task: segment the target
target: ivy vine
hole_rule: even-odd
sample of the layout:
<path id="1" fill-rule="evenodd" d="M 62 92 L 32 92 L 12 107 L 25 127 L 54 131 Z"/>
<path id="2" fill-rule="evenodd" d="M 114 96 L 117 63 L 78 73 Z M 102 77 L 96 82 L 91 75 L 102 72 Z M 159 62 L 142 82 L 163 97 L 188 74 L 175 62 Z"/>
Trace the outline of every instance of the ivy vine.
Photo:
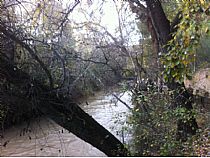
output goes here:
<path id="1" fill-rule="evenodd" d="M 183 3 L 180 3 L 180 8 L 182 11 L 182 17 L 181 21 L 177 26 L 177 31 L 171 35 L 174 37 L 170 40 L 166 46 L 168 51 L 168 53 L 163 56 L 161 61 L 164 66 L 164 70 L 163 72 L 165 81 L 167 82 L 174 81 L 179 83 L 183 83 L 185 77 L 191 80 L 193 64 L 196 59 L 196 50 L 200 43 L 200 39 L 209 33 L 210 22 L 209 13 L 209 2 L 202 0 L 183 0 Z"/>

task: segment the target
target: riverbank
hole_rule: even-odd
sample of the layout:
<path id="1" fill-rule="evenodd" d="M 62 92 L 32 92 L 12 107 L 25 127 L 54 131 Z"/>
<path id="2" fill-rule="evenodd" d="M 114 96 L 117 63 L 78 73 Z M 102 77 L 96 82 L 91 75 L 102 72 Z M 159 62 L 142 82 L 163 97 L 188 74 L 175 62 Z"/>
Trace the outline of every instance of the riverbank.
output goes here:
<path id="1" fill-rule="evenodd" d="M 32 119 L 34 119 L 38 117 L 42 117 L 44 114 L 35 107 L 37 106 L 33 103 L 25 104 L 26 103 L 20 104 L 22 103 L 17 104 L 16 101 L 17 99 L 19 102 L 19 99 L 14 97 L 14 100 L 10 101 L 13 104 L 6 105 L 7 101 L 5 99 L 5 102 L 0 104 L 0 136 L 2 137 L 3 134 L 5 129 L 7 129 L 12 126 L 19 124 L 20 124 L 23 122 L 28 122 Z M 94 88 L 94 91 L 83 93 L 75 89 L 73 90 L 74 94 L 71 94 L 67 97 L 70 97 L 73 103 L 74 102 L 80 104 L 83 102 L 87 102 L 85 101 L 90 97 L 94 97 L 96 94 L 101 93 L 108 92 L 110 91 L 119 89 L 119 85 L 111 85 L 105 88 L 104 87 L 100 88 Z M 20 101 L 25 101 L 25 100 L 20 98 Z M 21 105 L 21 107 L 19 106 L 17 105 Z"/>

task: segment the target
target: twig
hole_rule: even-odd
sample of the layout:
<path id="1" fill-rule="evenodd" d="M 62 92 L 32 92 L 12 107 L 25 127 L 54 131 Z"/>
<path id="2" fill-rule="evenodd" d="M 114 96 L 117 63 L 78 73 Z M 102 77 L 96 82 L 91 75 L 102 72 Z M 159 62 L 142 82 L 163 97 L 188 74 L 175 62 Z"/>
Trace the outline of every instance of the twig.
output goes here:
<path id="1" fill-rule="evenodd" d="M 112 94 L 116 99 L 122 103 L 130 110 L 132 110 L 132 108 L 126 103 L 117 96 L 118 95 Z"/>
<path id="2" fill-rule="evenodd" d="M 35 51 L 33 50 L 32 49 L 30 46 L 14 35 L 12 31 L 9 29 L 5 27 L 1 24 L 0 25 L 0 32 L 1 32 L 6 36 L 12 40 L 18 43 L 19 44 L 28 51 L 31 56 L 38 62 L 47 75 L 49 80 L 50 86 L 52 89 L 53 87 L 53 79 L 50 72 L 46 66 L 37 55 L 36 53 L 36 49 Z"/>

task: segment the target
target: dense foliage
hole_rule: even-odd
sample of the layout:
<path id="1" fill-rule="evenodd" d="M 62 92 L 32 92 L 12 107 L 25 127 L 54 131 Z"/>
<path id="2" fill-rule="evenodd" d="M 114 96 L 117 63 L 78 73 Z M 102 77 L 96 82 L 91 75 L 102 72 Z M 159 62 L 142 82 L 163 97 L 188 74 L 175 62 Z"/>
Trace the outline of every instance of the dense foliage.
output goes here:
<path id="1" fill-rule="evenodd" d="M 169 41 L 168 45 L 166 46 L 169 51 L 163 58 L 164 70 L 164 74 L 165 72 L 164 78 L 166 81 L 175 79 L 178 82 L 183 82 L 185 76 L 189 79 L 192 75 L 193 70 L 195 70 L 195 63 L 197 56 L 200 56 L 196 52 L 198 47 L 202 44 L 200 40 L 209 36 L 209 7 L 206 2 L 199 2 L 195 0 L 193 1 L 185 1 L 180 4 L 181 12 L 182 12 L 179 16 L 181 17 L 181 21 L 176 27 L 177 31 L 172 35 L 173 39 Z M 208 50 L 203 50 L 206 51 Z"/>

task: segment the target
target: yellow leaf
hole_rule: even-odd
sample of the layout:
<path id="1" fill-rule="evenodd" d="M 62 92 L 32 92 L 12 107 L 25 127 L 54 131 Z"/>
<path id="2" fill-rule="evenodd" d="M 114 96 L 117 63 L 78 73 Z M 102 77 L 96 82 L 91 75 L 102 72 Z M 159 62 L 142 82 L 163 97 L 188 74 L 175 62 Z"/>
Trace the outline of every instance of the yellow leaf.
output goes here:
<path id="1" fill-rule="evenodd" d="M 210 28 L 206 27 L 205 32 L 206 33 L 208 33 L 209 29 Z"/>
<path id="2" fill-rule="evenodd" d="M 185 36 L 185 38 L 184 42 L 185 46 L 188 46 L 190 42 L 190 40 L 189 36 Z"/>
<path id="3" fill-rule="evenodd" d="M 184 60 L 183 63 L 185 66 L 188 64 L 188 61 Z"/>
<path id="4" fill-rule="evenodd" d="M 205 0 L 200 0 L 200 3 L 203 5 L 205 2 Z"/>

